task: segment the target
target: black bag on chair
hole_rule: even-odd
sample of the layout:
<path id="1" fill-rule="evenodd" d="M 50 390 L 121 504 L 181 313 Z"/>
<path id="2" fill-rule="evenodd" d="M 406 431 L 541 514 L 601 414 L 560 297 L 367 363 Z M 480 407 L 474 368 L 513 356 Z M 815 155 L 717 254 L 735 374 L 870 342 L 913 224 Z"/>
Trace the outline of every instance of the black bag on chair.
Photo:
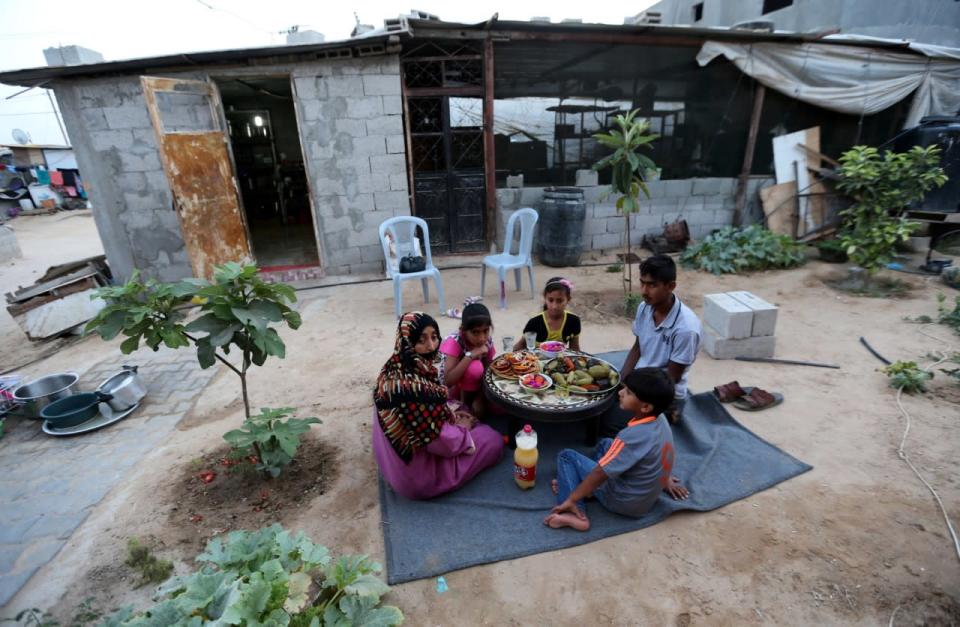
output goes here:
<path id="1" fill-rule="evenodd" d="M 406 255 L 400 259 L 399 266 L 399 273 L 413 273 L 425 270 L 426 266 L 426 261 L 425 257 L 421 256 Z"/>

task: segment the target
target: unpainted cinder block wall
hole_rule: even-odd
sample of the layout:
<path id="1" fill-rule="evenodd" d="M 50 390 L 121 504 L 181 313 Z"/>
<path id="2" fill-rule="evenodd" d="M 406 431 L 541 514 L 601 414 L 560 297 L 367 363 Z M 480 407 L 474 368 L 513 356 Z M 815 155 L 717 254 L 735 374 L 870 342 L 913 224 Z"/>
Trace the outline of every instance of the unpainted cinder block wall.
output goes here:
<path id="1" fill-rule="evenodd" d="M 408 193 L 398 58 L 394 55 L 357 59 L 335 60 L 184 73 L 153 73 L 161 76 L 196 79 L 264 76 L 288 74 L 292 77 L 301 141 L 310 185 L 322 265 L 328 274 L 346 274 L 381 271 L 383 262 L 377 227 L 386 218 L 411 213 Z M 193 275 L 155 137 L 138 75 L 70 80 L 55 83 L 54 89 L 94 206 L 94 218 L 114 274 L 124 281 L 136 269 L 161 280 L 173 280 Z"/>

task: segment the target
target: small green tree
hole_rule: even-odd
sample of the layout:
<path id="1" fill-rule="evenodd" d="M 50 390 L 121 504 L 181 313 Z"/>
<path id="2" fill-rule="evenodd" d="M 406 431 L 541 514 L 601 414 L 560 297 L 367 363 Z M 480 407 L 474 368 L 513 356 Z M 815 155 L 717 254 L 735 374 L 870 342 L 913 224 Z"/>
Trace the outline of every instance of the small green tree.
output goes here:
<path id="1" fill-rule="evenodd" d="M 841 212 L 843 222 L 840 233 L 840 240 L 851 260 L 871 274 L 892 260 L 895 246 L 909 237 L 915 226 L 904 219 L 901 213 L 912 203 L 921 199 L 929 191 L 944 184 L 947 178 L 939 164 L 940 150 L 938 146 L 914 147 L 903 153 L 885 151 L 882 156 L 875 147 L 856 146 L 841 156 L 838 188 L 853 198 L 853 205 Z"/>
<path id="2" fill-rule="evenodd" d="M 106 341 L 122 333 L 126 338 L 120 345 L 122 354 L 133 353 L 142 342 L 156 352 L 162 344 L 172 349 L 195 345 L 200 366 L 205 369 L 219 361 L 240 378 L 245 417 L 248 422 L 251 416 L 247 377 L 251 365 L 262 366 L 269 357 L 285 358 L 285 345 L 273 325 L 281 322 L 295 330 L 301 325 L 301 316 L 286 304 L 296 302 L 295 290 L 287 284 L 265 282 L 260 277 L 256 266 L 231 262 L 215 268 L 213 280 L 188 279 L 175 283 L 161 283 L 151 279 L 142 281 L 137 271 L 125 285 L 100 288 L 97 293 L 107 304 L 86 326 L 85 332 L 97 332 Z M 200 305 L 201 315 L 187 324 L 182 324 L 190 302 Z M 239 353 L 239 365 L 228 359 L 232 349 Z M 259 460 L 264 463 L 258 443 L 252 442 Z"/>
<path id="3" fill-rule="evenodd" d="M 624 216 L 626 224 L 626 237 L 624 263 L 624 289 L 626 293 L 632 293 L 632 276 L 630 226 L 630 214 L 640 210 L 640 192 L 649 198 L 649 191 L 645 182 L 645 173 L 656 168 L 655 163 L 640 151 L 647 149 L 660 136 L 649 132 L 649 122 L 645 120 L 636 120 L 639 110 L 633 110 L 626 114 L 617 115 L 614 121 L 617 127 L 608 133 L 595 134 L 594 138 L 604 146 L 614 151 L 592 166 L 597 171 L 611 167 L 612 177 L 610 193 L 620 194 L 615 206 Z"/>

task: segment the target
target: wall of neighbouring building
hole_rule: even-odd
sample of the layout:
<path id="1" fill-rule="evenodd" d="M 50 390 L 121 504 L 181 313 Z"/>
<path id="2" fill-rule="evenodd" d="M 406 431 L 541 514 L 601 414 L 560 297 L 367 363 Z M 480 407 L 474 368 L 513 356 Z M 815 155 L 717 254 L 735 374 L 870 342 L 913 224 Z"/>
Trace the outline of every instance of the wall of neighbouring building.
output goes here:
<path id="1" fill-rule="evenodd" d="M 681 219 L 686 220 L 693 238 L 700 239 L 715 229 L 732 224 L 737 180 L 732 178 L 703 178 L 649 182 L 650 199 L 641 200 L 641 210 L 631 216 L 631 243 L 637 246 L 645 234 L 660 235 L 665 224 Z M 624 218 L 615 207 L 616 195 L 608 195 L 609 185 L 582 187 L 587 210 L 583 233 L 583 247 L 585 251 L 616 251 L 625 244 L 626 225 Z M 497 189 L 497 243 L 502 249 L 506 223 L 512 213 L 519 208 L 532 207 L 540 211 L 545 188 L 539 187 Z M 743 212 L 742 223 L 757 222 L 762 214 L 756 190 L 773 183 L 773 178 L 751 177 L 748 182 L 747 203 Z"/>
<path id="2" fill-rule="evenodd" d="M 759 20 L 772 21 L 777 30 L 800 32 L 812 32 L 838 28 L 847 33 L 898 39 L 902 38 L 930 44 L 957 46 L 960 39 L 960 3 L 950 0 L 843 0 L 795 0 L 788 6 L 763 14 L 764 0 L 662 0 L 647 9 L 647 12 L 660 12 L 662 25 L 685 24 L 701 27 L 728 27 L 742 22 Z M 694 21 L 694 5 L 702 5 L 702 19 Z"/>
<path id="3" fill-rule="evenodd" d="M 383 265 L 377 230 L 380 222 L 389 217 L 409 214 L 398 58 L 389 56 L 210 71 L 216 77 L 277 75 L 287 73 L 293 77 L 301 141 L 311 190 L 322 265 L 330 275 L 378 271 Z M 54 87 L 66 125 L 74 141 L 74 150 L 93 203 L 96 223 L 113 271 L 121 280 L 130 276 L 135 268 L 165 281 L 190 276 L 192 272 L 176 213 L 172 209 L 172 197 L 143 95 L 139 75 L 58 82 Z M 205 71 L 186 73 L 151 73 L 166 77 L 206 79 Z"/>

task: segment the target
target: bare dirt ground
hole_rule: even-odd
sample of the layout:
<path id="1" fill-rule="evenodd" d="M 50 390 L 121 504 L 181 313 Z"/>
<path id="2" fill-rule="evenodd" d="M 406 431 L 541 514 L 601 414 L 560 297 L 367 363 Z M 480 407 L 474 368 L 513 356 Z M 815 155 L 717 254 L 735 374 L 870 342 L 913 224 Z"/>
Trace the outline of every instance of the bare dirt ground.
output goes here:
<path id="1" fill-rule="evenodd" d="M 841 364 L 837 370 L 712 360 L 702 352 L 691 374 L 691 389 L 699 392 L 733 379 L 786 394 L 785 404 L 761 413 L 730 411 L 752 431 L 814 466 L 811 472 L 711 513 L 681 513 L 651 528 L 570 549 L 448 573 L 449 592 L 438 594 L 433 578 L 393 587 L 385 602 L 399 606 L 412 625 L 503 624 L 781 624 L 886 625 L 895 611 L 895 625 L 960 624 L 960 568 L 942 519 L 929 493 L 895 454 L 904 426 L 878 362 L 857 342 L 862 334 L 888 359 L 914 359 L 948 344 L 960 347 L 960 338 L 937 324 L 924 329 L 943 341 L 924 336 L 902 316 L 935 313 L 938 284 L 911 277 L 912 294 L 902 299 L 855 298 L 829 289 L 819 278 L 830 268 L 814 261 L 798 270 L 720 277 L 684 271 L 677 293 L 699 312 L 703 294 L 746 288 L 780 306 L 777 356 Z M 391 349 L 395 327 L 390 285 L 384 282 L 300 292 L 304 327 L 284 333 L 288 355 L 251 374 L 253 406 L 292 406 L 324 420 L 312 433 L 333 451 L 337 471 L 321 494 L 274 513 L 286 526 L 302 530 L 337 553 L 362 552 L 383 559 L 375 464 L 370 451 L 370 392 L 375 376 Z M 46 607 L 67 620 L 79 602 L 91 596 L 101 609 L 148 601 L 149 590 L 132 591 L 133 576 L 122 564 L 128 537 L 155 537 L 162 557 L 174 559 L 178 573 L 191 568 L 196 544 L 179 540 L 193 532 L 197 544 L 218 530 L 212 525 L 195 525 L 175 499 L 181 477 L 195 459 L 216 453 L 223 433 L 240 425 L 242 413 L 236 376 L 225 370 L 215 378 L 174 436 L 103 500 L 55 559 L 34 577 L 6 608 Z M 954 521 L 960 520 L 960 486 L 957 482 L 960 408 L 948 393 L 904 399 L 914 419 L 907 447 L 910 457 L 940 494 Z M 581 345 L 590 352 L 627 348 L 632 340 L 628 319 L 616 315 L 620 278 L 599 266 L 567 270 L 577 289 L 572 309 L 587 318 Z M 94 362 L 118 347 L 93 338 L 27 368 L 29 375 Z M 493 310 L 497 336 L 516 335 L 539 304 L 510 291 L 508 311 Z M 444 271 L 449 307 L 479 289 L 479 269 Z M 405 309 L 421 307 L 421 296 L 409 285 L 405 291 Z M 442 332 L 452 331 L 456 322 L 441 317 Z M 538 282 L 555 271 L 536 268 Z M 940 376 L 933 387 L 957 386 Z M 251 526 L 271 520 L 259 511 Z M 496 305 L 492 288 L 486 302 Z"/>

